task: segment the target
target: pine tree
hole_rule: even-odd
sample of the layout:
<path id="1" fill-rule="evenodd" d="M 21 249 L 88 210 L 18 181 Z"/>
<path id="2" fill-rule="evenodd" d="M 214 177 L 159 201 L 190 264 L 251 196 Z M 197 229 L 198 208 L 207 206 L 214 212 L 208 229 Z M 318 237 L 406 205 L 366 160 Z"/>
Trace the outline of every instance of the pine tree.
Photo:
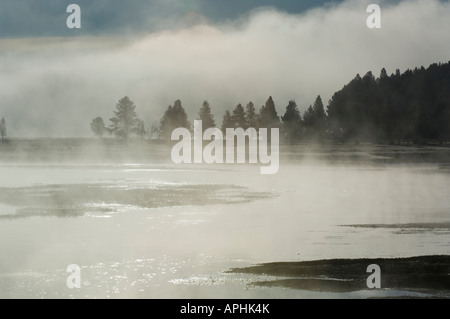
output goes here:
<path id="1" fill-rule="evenodd" d="M 268 100 L 266 101 L 265 105 L 261 107 L 259 117 L 259 127 L 266 128 L 275 128 L 280 127 L 280 119 L 278 115 L 277 114 L 274 102 L 271 96 L 270 96 Z"/>
<path id="2" fill-rule="evenodd" d="M 255 108 L 253 102 L 250 101 L 246 106 L 245 117 L 245 128 L 250 128 L 248 127 L 257 128 L 258 116 L 257 116 Z"/>
<path id="3" fill-rule="evenodd" d="M 327 118 L 321 97 L 318 95 L 312 107 L 311 104 L 305 112 L 303 118 L 303 123 L 306 130 L 305 134 L 309 137 L 318 138 L 322 137 L 325 133 L 326 129 L 326 122 Z"/>
<path id="4" fill-rule="evenodd" d="M 206 101 L 204 101 L 202 106 L 198 112 L 199 118 L 202 122 L 202 127 L 203 133 L 206 129 L 211 128 L 216 126 L 213 114 L 211 113 L 211 109 L 209 103 Z"/>
<path id="5" fill-rule="evenodd" d="M 238 104 L 233 111 L 232 115 L 231 116 L 232 120 L 234 123 L 234 127 L 246 128 L 245 112 L 244 109 L 241 104 Z"/>
<path id="6" fill-rule="evenodd" d="M 291 100 L 286 108 L 285 114 L 282 116 L 283 126 L 283 134 L 288 141 L 292 142 L 299 139 L 301 134 L 301 116 L 296 103 L 294 100 Z"/>
<path id="7" fill-rule="evenodd" d="M 379 79 L 382 81 L 387 79 L 388 77 L 387 73 L 385 68 L 382 68 L 381 70 Z"/>
<path id="8" fill-rule="evenodd" d="M 168 108 L 165 112 L 160 122 L 160 137 L 166 140 L 171 140 L 171 135 L 173 130 L 180 127 L 186 128 L 191 131 L 193 125 L 187 120 L 187 115 L 182 105 L 180 100 L 176 100 L 173 107 L 170 104 Z"/>
<path id="9" fill-rule="evenodd" d="M 283 123 L 292 122 L 298 122 L 301 120 L 301 116 L 296 103 L 294 100 L 290 100 L 286 109 L 285 114 L 281 117 L 283 122 Z"/>
<path id="10" fill-rule="evenodd" d="M 137 129 L 138 122 L 138 118 L 135 111 L 136 105 L 126 96 L 119 101 L 116 106 L 116 111 L 114 111 L 114 117 L 110 119 L 111 123 L 110 128 L 111 133 L 115 135 L 117 138 L 121 138 L 127 140 L 131 133 L 135 133 Z"/>
<path id="11" fill-rule="evenodd" d="M 308 109 L 304 112 L 303 119 L 304 125 L 308 127 L 311 127 L 315 125 L 315 113 L 311 105 L 310 105 Z"/>
<path id="12" fill-rule="evenodd" d="M 315 122 L 316 125 L 322 125 L 326 119 L 326 115 L 321 97 L 318 95 L 312 107 L 314 112 Z"/>
<path id="13" fill-rule="evenodd" d="M 364 82 L 369 83 L 373 83 L 375 82 L 375 78 L 372 72 L 370 71 L 368 71 L 364 76 L 362 79 Z"/>
<path id="14" fill-rule="evenodd" d="M 190 130 L 192 129 L 192 125 L 191 124 L 188 120 L 187 115 L 182 105 L 180 100 L 176 100 L 174 103 L 173 111 L 174 117 L 176 121 L 177 127 L 182 127 L 186 128 Z"/>
<path id="15" fill-rule="evenodd" d="M 226 129 L 229 128 L 235 128 L 235 123 L 233 120 L 231 115 L 229 111 L 227 110 L 224 115 L 223 118 L 222 122 L 221 129 L 224 135 L 226 134 Z"/>

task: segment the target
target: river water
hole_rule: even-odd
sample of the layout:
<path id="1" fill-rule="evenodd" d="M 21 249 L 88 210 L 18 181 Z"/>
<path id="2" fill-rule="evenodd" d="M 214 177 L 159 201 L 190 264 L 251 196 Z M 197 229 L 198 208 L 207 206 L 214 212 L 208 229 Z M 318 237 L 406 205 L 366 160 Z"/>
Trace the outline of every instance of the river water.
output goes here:
<path id="1" fill-rule="evenodd" d="M 401 257 L 450 253 L 450 176 L 448 167 L 434 163 L 394 164 L 367 160 L 336 162 L 292 159 L 280 162 L 280 171 L 274 175 L 260 175 L 258 165 L 178 165 L 167 163 L 109 163 L 93 162 L 33 163 L 25 162 L 0 164 L 0 298 L 259 298 L 366 297 L 376 293 L 367 291 L 348 294 L 311 292 L 291 289 L 255 287 L 250 283 L 262 277 L 226 273 L 230 268 L 243 267 L 266 262 L 345 258 Z M 80 289 L 68 289 L 66 281 L 69 275 L 65 268 L 73 263 L 80 267 L 81 285 Z"/>

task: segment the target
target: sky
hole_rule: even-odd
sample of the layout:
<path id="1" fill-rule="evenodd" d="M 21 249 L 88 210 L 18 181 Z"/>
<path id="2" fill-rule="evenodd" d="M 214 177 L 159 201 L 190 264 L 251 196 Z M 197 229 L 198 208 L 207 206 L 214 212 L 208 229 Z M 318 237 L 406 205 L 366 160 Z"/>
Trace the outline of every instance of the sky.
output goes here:
<path id="1" fill-rule="evenodd" d="M 371 70 L 377 77 L 383 67 L 390 73 L 450 60 L 450 1 L 426 0 L 386 1 L 362 0 L 327 1 L 269 0 L 134 0 L 67 1 L 45 0 L 0 0 L 0 117 L 6 117 L 9 137 L 92 137 L 89 126 L 93 117 L 102 116 L 107 124 L 118 100 L 127 95 L 135 102 L 138 115 L 145 121 L 147 128 L 159 121 L 167 106 L 180 98 L 192 122 L 204 100 L 208 100 L 219 125 L 225 110 L 232 110 L 238 103 L 247 104 L 251 99 L 258 108 L 272 95 L 280 116 L 290 100 L 295 99 L 302 113 L 320 94 L 326 106 L 333 93 L 340 89 L 358 73 L 362 75 Z M 371 3 L 378 3 L 381 8 L 381 29 L 368 29 L 366 7 Z M 81 6 L 81 29 L 68 29 L 66 8 L 71 2 Z"/>
<path id="2" fill-rule="evenodd" d="M 251 11 L 259 8 L 270 7 L 289 13 L 300 13 L 315 6 L 320 6 L 326 3 L 339 3 L 341 0 L 306 0 L 302 1 L 298 0 L 129 0 L 125 2 L 120 0 L 22 0 L 0 0 L 0 37 L 20 37 L 65 36 L 111 34 L 155 31 L 175 27 L 188 13 L 196 13 L 216 23 L 237 19 L 242 16 L 248 15 Z M 65 27 L 65 22 L 67 17 L 66 10 L 67 6 L 72 3 L 77 4 L 82 8 L 83 18 L 83 28 L 76 33 L 72 32 Z"/>

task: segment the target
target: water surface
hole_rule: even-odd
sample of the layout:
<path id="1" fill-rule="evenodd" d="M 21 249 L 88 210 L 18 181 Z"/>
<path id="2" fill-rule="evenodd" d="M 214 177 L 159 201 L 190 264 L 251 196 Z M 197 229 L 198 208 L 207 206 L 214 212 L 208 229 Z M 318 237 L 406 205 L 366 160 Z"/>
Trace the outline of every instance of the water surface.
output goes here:
<path id="1" fill-rule="evenodd" d="M 19 163 L 3 162 L 0 166 L 0 297 L 7 298 L 249 298 L 358 297 L 396 295 L 391 291 L 363 291 L 355 293 L 324 293 L 304 290 L 258 287 L 250 283 L 267 279 L 257 276 L 226 273 L 228 269 L 275 261 L 301 261 L 338 258 L 382 258 L 427 255 L 448 255 L 450 251 L 450 199 L 449 195 L 450 173 L 441 163 L 385 163 L 386 153 L 374 164 L 374 159 L 357 152 L 349 160 L 332 162 L 323 160 L 316 154 L 312 160 L 293 152 L 281 164 L 277 175 L 260 175 L 257 165 L 176 165 L 168 163 L 122 162 L 36 162 L 24 161 Z M 81 267 L 82 285 L 81 289 L 68 289 L 66 285 L 66 266 L 76 264 Z"/>

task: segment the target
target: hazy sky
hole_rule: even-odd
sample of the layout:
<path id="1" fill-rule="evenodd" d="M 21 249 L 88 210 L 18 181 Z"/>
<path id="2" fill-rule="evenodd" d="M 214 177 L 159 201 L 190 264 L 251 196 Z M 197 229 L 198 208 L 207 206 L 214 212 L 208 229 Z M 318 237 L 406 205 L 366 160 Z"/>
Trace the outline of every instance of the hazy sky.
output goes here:
<path id="1" fill-rule="evenodd" d="M 320 93 L 326 105 L 330 97 L 358 73 L 362 75 L 371 69 L 377 77 L 383 66 L 390 73 L 436 62 L 448 62 L 450 58 L 450 1 L 426 0 L 386 1 L 381 2 L 356 0 L 340 1 L 191 0 L 75 1 L 28 0 L 24 1 L 0 0 L 0 117 L 6 117 L 10 137 L 43 136 L 90 136 L 89 124 L 93 117 L 101 116 L 108 122 L 117 101 L 126 94 L 135 102 L 139 116 L 145 121 L 148 128 L 159 120 L 167 106 L 180 98 L 192 121 L 205 98 L 209 101 L 219 124 L 225 110 L 252 100 L 258 108 L 272 94 L 280 116 L 291 98 L 295 100 L 303 112 Z M 69 30 L 66 26 L 66 6 L 71 3 L 79 4 L 82 11 L 82 28 Z M 369 3 L 379 3 L 382 11 L 382 29 L 368 29 L 366 8 Z"/>

